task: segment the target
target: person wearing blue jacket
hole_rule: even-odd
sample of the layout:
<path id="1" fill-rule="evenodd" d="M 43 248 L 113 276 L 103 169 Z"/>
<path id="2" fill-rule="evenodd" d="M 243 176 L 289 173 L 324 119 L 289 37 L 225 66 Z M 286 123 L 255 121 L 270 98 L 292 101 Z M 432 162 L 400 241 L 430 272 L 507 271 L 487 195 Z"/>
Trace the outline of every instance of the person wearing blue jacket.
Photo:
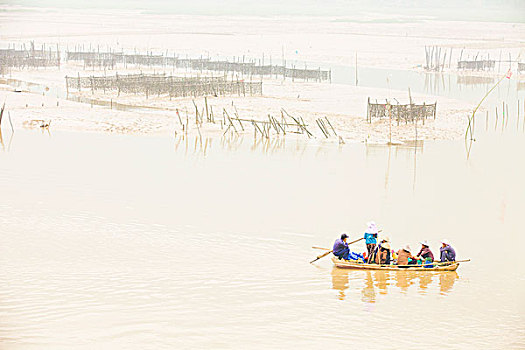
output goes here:
<path id="1" fill-rule="evenodd" d="M 377 243 L 378 230 L 377 226 L 375 222 L 371 221 L 371 222 L 367 223 L 367 229 L 364 234 L 365 241 L 367 249 L 367 252 L 368 262 L 370 262 L 370 258 L 375 250 Z"/>

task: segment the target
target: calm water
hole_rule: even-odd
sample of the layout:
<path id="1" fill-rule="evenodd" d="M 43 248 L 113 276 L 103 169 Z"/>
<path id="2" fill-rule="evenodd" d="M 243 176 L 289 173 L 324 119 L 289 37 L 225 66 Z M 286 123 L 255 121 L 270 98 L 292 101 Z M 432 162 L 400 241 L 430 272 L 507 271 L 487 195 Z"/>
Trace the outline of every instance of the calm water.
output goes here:
<path id="1" fill-rule="evenodd" d="M 348 144 L 343 147 L 288 139 L 255 144 L 252 139 L 181 139 L 31 131 L 17 131 L 12 140 L 4 133 L 0 164 L 0 349 L 32 349 L 287 348 L 356 347 L 384 349 L 421 347 L 419 341 L 436 348 L 445 340 L 453 344 L 447 348 L 517 349 L 525 347 L 522 252 L 524 247 L 523 224 L 525 189 L 525 134 L 510 127 L 504 131 L 492 131 L 479 136 L 467 161 L 463 142 L 434 142 L 419 148 Z M 450 238 L 460 258 L 473 259 L 453 273 L 373 272 L 335 270 L 327 257 L 314 265 L 307 263 L 319 253 L 310 246 L 330 246 L 341 231 L 349 232 L 352 239 L 360 236 L 369 219 L 375 219 L 397 248 L 408 243 L 415 249 L 419 240 L 428 239 L 436 253 L 440 238 Z M 363 251 L 361 242 L 353 249 Z"/>

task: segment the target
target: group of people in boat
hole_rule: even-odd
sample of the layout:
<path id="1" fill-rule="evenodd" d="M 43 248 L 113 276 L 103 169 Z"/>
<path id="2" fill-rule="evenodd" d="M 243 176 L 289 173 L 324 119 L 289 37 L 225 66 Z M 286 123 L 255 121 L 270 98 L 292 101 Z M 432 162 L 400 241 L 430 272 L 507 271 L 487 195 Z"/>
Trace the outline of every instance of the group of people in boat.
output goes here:
<path id="1" fill-rule="evenodd" d="M 333 254 L 340 259 L 353 260 L 370 264 L 376 264 L 387 265 L 394 264 L 403 267 L 410 267 L 410 265 L 425 265 L 434 262 L 434 255 L 430 248 L 429 244 L 426 240 L 421 242 L 421 248 L 418 253 L 414 256 L 409 245 L 406 245 L 397 251 L 393 250 L 391 246 L 389 237 L 378 238 L 379 231 L 375 222 L 369 222 L 363 238 L 365 240 L 367 251 L 362 254 L 358 253 L 352 252 L 349 247 L 347 234 L 342 234 L 340 238 L 335 241 L 333 248 Z M 456 255 L 455 250 L 447 239 L 441 240 L 440 255 L 440 262 L 455 261 Z"/>

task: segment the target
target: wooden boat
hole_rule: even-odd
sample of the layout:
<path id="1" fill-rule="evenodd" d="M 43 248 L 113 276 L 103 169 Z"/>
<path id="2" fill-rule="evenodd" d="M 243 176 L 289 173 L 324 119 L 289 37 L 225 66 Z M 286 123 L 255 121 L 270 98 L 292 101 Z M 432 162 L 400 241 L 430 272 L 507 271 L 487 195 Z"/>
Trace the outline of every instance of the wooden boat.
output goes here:
<path id="1" fill-rule="evenodd" d="M 362 263 L 354 262 L 349 260 L 345 260 L 334 257 L 331 258 L 335 266 L 339 268 L 362 270 L 372 270 L 395 271 L 424 271 L 428 272 L 443 271 L 455 271 L 459 267 L 460 263 L 458 262 L 433 263 L 434 267 L 429 267 L 427 268 L 420 265 L 402 265 L 402 267 L 395 265 L 383 265 Z"/>

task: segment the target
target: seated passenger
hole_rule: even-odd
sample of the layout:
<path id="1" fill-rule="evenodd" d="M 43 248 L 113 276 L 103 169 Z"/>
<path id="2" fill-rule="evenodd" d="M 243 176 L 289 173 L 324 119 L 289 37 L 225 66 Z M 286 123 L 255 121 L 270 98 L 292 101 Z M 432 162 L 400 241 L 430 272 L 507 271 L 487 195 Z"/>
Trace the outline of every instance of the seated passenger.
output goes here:
<path id="1" fill-rule="evenodd" d="M 349 257 L 350 250 L 348 246 L 347 239 L 348 238 L 347 234 L 342 234 L 340 238 L 336 240 L 333 246 L 333 254 L 340 259 L 343 259 L 348 260 L 348 255 Z"/>
<path id="2" fill-rule="evenodd" d="M 340 239 L 337 239 L 334 244 L 332 251 L 334 255 L 340 259 L 348 260 L 352 260 L 356 261 L 360 263 L 364 262 L 364 258 L 362 254 L 353 252 L 351 252 L 348 246 L 347 239 L 348 238 L 347 234 L 342 234 Z"/>
<path id="3" fill-rule="evenodd" d="M 426 240 L 421 242 L 420 242 L 422 246 L 421 250 L 419 252 L 416 257 L 417 258 L 425 261 L 426 262 L 433 262 L 434 260 L 434 256 L 429 247 L 429 245 L 427 241 Z"/>
<path id="4" fill-rule="evenodd" d="M 455 261 L 456 254 L 454 249 L 451 246 L 448 240 L 444 239 L 440 242 L 442 243 L 442 247 L 440 247 L 440 261 L 442 262 L 451 261 Z"/>
<path id="5" fill-rule="evenodd" d="M 390 249 L 391 249 L 388 236 L 387 238 L 386 236 L 377 247 L 375 251 L 375 263 L 380 264 L 390 264 L 391 258 L 391 254 Z"/>
<path id="6" fill-rule="evenodd" d="M 410 246 L 408 245 L 407 244 L 404 248 L 399 250 L 397 254 L 398 254 L 397 265 L 411 265 L 416 264 L 416 258 L 412 256 Z M 403 266 L 406 267 L 408 266 Z"/>

